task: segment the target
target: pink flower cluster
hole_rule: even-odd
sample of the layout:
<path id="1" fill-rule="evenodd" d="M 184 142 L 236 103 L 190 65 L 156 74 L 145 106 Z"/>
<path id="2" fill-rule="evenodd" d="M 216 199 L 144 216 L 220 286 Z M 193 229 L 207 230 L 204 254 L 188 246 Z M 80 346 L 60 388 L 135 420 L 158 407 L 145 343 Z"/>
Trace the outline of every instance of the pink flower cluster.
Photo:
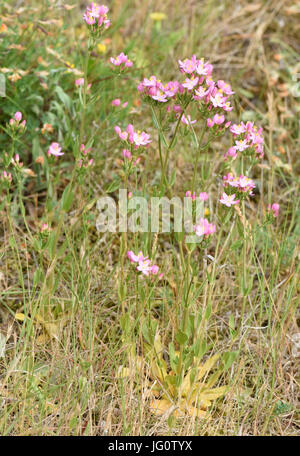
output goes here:
<path id="1" fill-rule="evenodd" d="M 226 189 L 226 187 L 231 187 L 236 188 L 238 192 L 243 193 L 248 193 L 249 195 L 253 195 L 253 191 L 251 191 L 255 188 L 255 184 L 254 181 L 246 176 L 240 175 L 239 177 L 235 177 L 232 173 L 229 173 L 225 176 L 223 176 L 223 185 Z"/>
<path id="2" fill-rule="evenodd" d="M 117 98 L 112 101 L 112 106 L 113 106 L 117 107 L 121 105 L 123 107 L 121 108 L 126 108 L 128 106 L 128 102 L 124 102 L 123 104 L 119 98 Z"/>
<path id="3" fill-rule="evenodd" d="M 131 263 L 138 263 L 138 265 L 136 269 L 144 275 L 148 276 L 151 275 L 155 275 L 159 272 L 159 267 L 156 265 L 151 263 L 151 260 L 148 259 L 148 256 L 144 256 L 141 250 L 138 254 L 139 255 L 135 255 L 133 251 L 128 251 L 127 255 Z"/>
<path id="4" fill-rule="evenodd" d="M 133 157 L 131 151 L 127 149 L 123 149 L 122 153 L 123 157 L 129 159 L 127 160 L 132 160 Z M 133 166 L 137 166 L 138 162 L 139 163 L 141 159 L 142 158 L 138 157 L 133 161 Z"/>
<path id="5" fill-rule="evenodd" d="M 201 192 L 199 195 L 199 199 L 202 201 L 205 201 L 209 199 L 209 195 L 205 192 Z M 191 191 L 187 191 L 185 195 L 185 197 L 190 198 L 192 198 L 192 200 L 196 200 L 196 194 L 195 192 L 191 193 Z"/>
<path id="6" fill-rule="evenodd" d="M 25 129 L 26 125 L 26 120 L 23 120 L 21 123 L 22 117 L 22 113 L 18 111 L 18 112 L 15 113 L 13 118 L 10 119 L 9 124 L 12 127 L 18 129 L 18 128 L 22 129 Z"/>
<path id="7" fill-rule="evenodd" d="M 210 128 L 214 127 L 216 125 L 220 126 L 221 125 L 225 122 L 225 118 L 224 114 L 220 114 L 216 113 L 211 120 L 211 118 L 208 118 L 207 121 L 207 126 Z M 230 126 L 231 122 L 230 121 L 225 123 L 225 128 L 227 128 Z"/>
<path id="8" fill-rule="evenodd" d="M 158 79 L 154 75 L 149 78 L 145 78 L 138 84 L 137 89 L 142 95 L 151 99 L 159 103 L 165 103 L 173 99 L 176 103 L 173 108 L 178 118 L 182 110 L 181 106 L 185 105 L 188 99 L 201 102 L 202 108 L 211 113 L 211 118 L 207 118 L 207 125 L 210 128 L 224 124 L 227 129 L 232 122 L 226 122 L 226 112 L 230 112 L 233 108 L 230 103 L 229 98 L 234 93 L 229 84 L 222 80 L 215 82 L 212 78 L 213 67 L 209 62 L 205 62 L 204 59 L 197 59 L 194 54 L 192 58 L 178 61 L 181 73 L 186 75 L 185 81 L 181 83 L 177 81 L 170 81 L 165 85 Z M 181 119 L 184 124 L 189 125 L 195 123 L 197 120 L 191 120 L 190 116 L 182 115 Z M 171 112 L 171 108 L 169 106 L 166 111 Z"/>
<path id="9" fill-rule="evenodd" d="M 49 234 L 51 230 L 50 225 L 49 227 L 48 223 L 44 223 L 41 225 L 40 232 L 43 234 Z"/>
<path id="10" fill-rule="evenodd" d="M 205 236 L 206 238 L 212 234 L 215 233 L 216 229 L 216 226 L 213 224 L 209 223 L 207 219 L 203 218 L 200 218 L 199 222 L 194 227 L 194 231 L 197 236 Z"/>
<path id="11" fill-rule="evenodd" d="M 111 63 L 115 66 L 120 67 L 121 70 L 125 70 L 123 69 L 132 67 L 133 63 L 130 59 L 129 61 L 127 54 L 126 56 L 123 52 L 120 54 L 115 58 L 111 57 L 110 60 Z"/>
<path id="12" fill-rule="evenodd" d="M 143 81 L 138 84 L 137 88 L 139 92 L 145 96 L 147 96 L 160 103 L 164 103 L 168 101 L 168 99 L 175 97 L 177 93 L 184 93 L 184 87 L 177 81 L 170 81 L 165 85 L 159 80 L 155 76 L 151 76 L 148 80 L 146 77 Z"/>
<path id="13" fill-rule="evenodd" d="M 235 145 L 229 148 L 226 154 L 225 153 L 225 158 L 230 157 L 234 159 L 237 157 L 237 153 L 246 151 L 247 154 L 255 153 L 261 159 L 264 155 L 264 138 L 262 132 L 262 128 L 257 128 L 253 123 L 248 121 L 246 124 L 242 122 L 239 124 L 235 124 L 231 125 L 230 130 L 233 135 L 235 141 Z"/>
<path id="14" fill-rule="evenodd" d="M 228 100 L 230 95 L 234 94 L 229 84 L 222 80 L 214 81 L 211 76 L 212 76 L 213 67 L 209 62 L 205 62 L 204 59 L 197 59 L 194 54 L 191 59 L 178 60 L 180 71 L 188 76 L 182 86 L 189 92 L 193 93 L 194 100 L 203 101 L 208 107 L 209 111 L 218 109 L 229 113 L 233 108 Z M 208 126 L 212 128 L 215 124 L 220 126 L 225 120 L 225 115 L 219 114 L 208 121 Z"/>
<path id="15" fill-rule="evenodd" d="M 80 78 L 75 80 L 75 84 L 77 87 L 81 87 L 84 86 L 85 80 L 84 82 L 84 78 Z M 91 84 L 88 84 L 87 87 L 88 91 L 91 87 Z"/>
<path id="16" fill-rule="evenodd" d="M 23 162 L 20 161 L 20 157 L 19 154 L 16 154 L 14 158 L 12 158 L 11 162 L 14 167 L 18 169 L 22 168 L 23 166 Z"/>
<path id="17" fill-rule="evenodd" d="M 87 168 L 93 165 L 93 159 L 88 158 L 88 154 L 91 150 L 91 148 L 87 149 L 86 148 L 84 144 L 81 144 L 80 149 L 82 156 L 77 163 L 78 167 L 81 168 Z"/>
<path id="18" fill-rule="evenodd" d="M 273 203 L 272 206 L 270 204 L 268 207 L 269 212 L 271 209 L 274 217 L 278 217 L 279 213 L 280 205 L 277 203 Z"/>
<path id="19" fill-rule="evenodd" d="M 93 32 L 103 28 L 105 29 L 109 28 L 109 27 L 111 23 L 109 19 L 107 19 L 107 14 L 109 10 L 108 6 L 102 5 L 98 5 L 97 3 L 91 2 L 90 6 L 88 7 L 87 8 L 83 16 L 83 18 L 87 24 L 93 28 Z"/>
<path id="20" fill-rule="evenodd" d="M 3 175 L 0 175 L 1 180 L 7 183 L 13 182 L 12 181 L 12 177 L 11 173 L 9 173 L 4 170 L 2 174 Z"/>
<path id="21" fill-rule="evenodd" d="M 151 142 L 150 135 L 144 132 L 135 132 L 132 124 L 129 124 L 124 132 L 123 132 L 119 126 L 115 126 L 114 130 L 123 141 L 127 141 L 130 144 L 134 144 L 136 149 L 137 148 L 142 146 L 146 146 Z"/>
<path id="22" fill-rule="evenodd" d="M 195 77 L 195 75 L 202 77 L 205 76 L 209 76 L 212 74 L 213 66 L 208 62 L 204 62 L 204 59 L 202 59 L 198 60 L 196 56 L 194 55 L 189 59 L 185 59 L 184 61 L 178 60 L 180 70 L 182 73 L 191 75 Z"/>

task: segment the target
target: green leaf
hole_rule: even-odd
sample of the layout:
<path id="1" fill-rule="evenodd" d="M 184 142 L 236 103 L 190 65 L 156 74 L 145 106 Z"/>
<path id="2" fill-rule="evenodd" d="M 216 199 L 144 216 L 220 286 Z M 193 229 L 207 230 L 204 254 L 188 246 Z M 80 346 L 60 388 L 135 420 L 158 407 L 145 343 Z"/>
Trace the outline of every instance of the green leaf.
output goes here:
<path id="1" fill-rule="evenodd" d="M 212 308 L 211 304 L 208 304 L 205 312 L 204 318 L 208 320 L 210 317 L 211 316 Z"/>
<path id="2" fill-rule="evenodd" d="M 179 330 L 176 335 L 176 339 L 177 341 L 180 345 L 184 345 L 187 341 L 188 340 L 188 336 L 183 332 L 180 330 Z"/>
<path id="3" fill-rule="evenodd" d="M 148 343 L 151 344 L 151 336 L 149 332 L 149 329 L 148 324 L 145 320 L 142 325 L 142 332 L 143 336 Z"/>
<path id="4" fill-rule="evenodd" d="M 17 246 L 15 241 L 14 237 L 10 236 L 9 239 L 9 244 L 12 249 L 16 247 Z"/>
<path id="5" fill-rule="evenodd" d="M 72 101 L 71 99 L 63 90 L 60 86 L 57 86 L 55 89 L 55 91 L 57 94 L 60 100 L 67 108 L 69 111 L 71 108 Z"/>
<path id="6" fill-rule="evenodd" d="M 120 320 L 120 324 L 122 329 L 125 334 L 129 332 L 128 331 L 130 326 L 130 318 L 129 313 L 125 313 L 125 314 L 121 316 Z"/>
<path id="7" fill-rule="evenodd" d="M 167 375 L 165 378 L 166 382 L 170 384 L 171 385 L 175 386 L 176 384 L 176 378 L 175 376 Z"/>
<path id="8" fill-rule="evenodd" d="M 222 362 L 223 360 L 224 368 L 223 366 L 224 371 L 229 369 L 239 355 L 239 351 L 234 351 L 232 352 L 225 352 L 222 357 Z"/>
<path id="9" fill-rule="evenodd" d="M 176 177 L 176 170 L 175 168 L 172 172 L 169 184 L 170 184 L 171 188 L 175 183 Z"/>
<path id="10" fill-rule="evenodd" d="M 175 352 L 175 349 L 174 344 L 172 341 L 169 345 L 169 357 L 170 363 L 172 370 L 176 372 L 178 363 L 178 357 Z"/>
<path id="11" fill-rule="evenodd" d="M 61 206 L 64 211 L 68 212 L 71 206 L 73 201 L 74 193 L 71 188 L 70 185 L 71 184 L 68 184 L 63 193 L 61 201 Z"/>
<path id="12" fill-rule="evenodd" d="M 122 179 L 118 178 L 116 179 L 112 182 L 110 183 L 106 189 L 106 191 L 107 193 L 111 193 L 115 191 L 120 187 L 121 180 Z"/>

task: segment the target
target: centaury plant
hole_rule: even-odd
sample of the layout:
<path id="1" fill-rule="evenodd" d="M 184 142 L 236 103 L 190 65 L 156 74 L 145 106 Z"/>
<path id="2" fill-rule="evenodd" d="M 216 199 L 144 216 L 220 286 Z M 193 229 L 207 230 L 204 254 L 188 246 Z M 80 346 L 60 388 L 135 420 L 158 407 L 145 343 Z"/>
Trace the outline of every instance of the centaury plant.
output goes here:
<path id="1" fill-rule="evenodd" d="M 272 159 L 272 116 L 243 115 L 238 77 L 230 83 L 219 78 L 219 69 L 204 58 L 188 52 L 194 40 L 179 47 L 180 33 L 165 38 L 162 24 L 167 15 L 154 11 L 150 16 L 152 28 L 140 30 L 140 37 L 123 41 L 122 19 L 131 3 L 116 1 L 112 9 L 94 2 L 87 6 L 78 26 L 74 28 L 77 67 L 62 57 L 65 41 L 47 43 L 54 36 L 44 31 L 44 8 L 36 27 L 46 35 L 45 51 L 53 60 L 53 68 L 40 56 L 35 63 L 33 53 L 23 59 L 30 72 L 37 65 L 31 84 L 24 84 L 27 69 L 4 68 L 11 83 L 3 102 L 2 144 L 0 186 L 1 210 L 5 217 L 4 238 L 8 240 L 9 258 L 6 269 L 16 271 L 12 284 L 7 279 L 3 308 L 13 320 L 11 328 L 16 327 L 14 354 L 6 359 L 9 334 L 3 343 L 0 331 L 0 394 L 8 408 L 0 425 L 1 433 L 26 432 L 38 422 L 38 432 L 44 432 L 44 423 L 50 421 L 54 431 L 73 434 L 104 433 L 143 434 L 149 432 L 157 419 L 164 431 L 180 433 L 181 423 L 191 422 L 196 435 L 210 422 L 228 416 L 227 402 L 235 403 L 237 420 L 233 427 L 239 429 L 244 404 L 253 403 L 252 391 L 262 385 L 265 371 L 269 374 L 267 393 L 272 403 L 274 395 L 278 342 L 286 325 L 295 319 L 296 268 L 279 282 L 280 270 L 287 257 L 294 268 L 296 255 L 294 251 L 296 210 L 289 218 L 274 186 L 275 173 L 268 164 Z M 253 375 L 241 378 L 249 363 L 254 365 L 253 342 L 246 337 L 251 329 L 266 331 L 267 349 L 262 350 L 273 369 L 266 369 L 261 353 L 256 365 L 257 383 Z M 274 248 L 279 221 L 286 225 L 287 238 L 278 248 L 274 262 L 267 252 Z M 160 35 L 167 41 L 161 47 L 171 54 L 173 64 L 164 69 L 161 64 Z M 0 22 L 0 43 L 3 35 L 6 47 L 13 47 L 7 26 Z M 155 59 L 150 51 L 138 47 L 148 37 L 157 50 Z M 35 28 L 23 27 L 21 37 L 34 40 Z M 25 388 L 12 399 L 10 393 L 14 380 Z M 274 303 L 279 289 L 286 282 L 289 288 L 280 295 L 278 311 Z M 278 408 L 274 405 L 267 413 L 264 430 Z M 73 5 L 64 5 L 70 27 Z M 151 75 L 159 65 L 162 77 Z M 66 406 L 66 414 L 58 410 L 58 403 Z M 280 168 L 280 175 L 285 185 L 289 182 Z M 70 376 L 65 379 L 62 364 Z"/>

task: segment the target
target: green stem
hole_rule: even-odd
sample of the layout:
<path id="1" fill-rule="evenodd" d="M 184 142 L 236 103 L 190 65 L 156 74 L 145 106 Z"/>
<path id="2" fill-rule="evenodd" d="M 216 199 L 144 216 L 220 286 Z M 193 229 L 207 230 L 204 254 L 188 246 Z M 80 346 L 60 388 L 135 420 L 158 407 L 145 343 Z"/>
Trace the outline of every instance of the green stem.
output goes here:
<path id="1" fill-rule="evenodd" d="M 199 139 L 198 144 L 198 149 L 196 152 L 196 157 L 194 165 L 193 177 L 192 184 L 192 194 L 195 190 L 195 187 L 196 175 L 198 164 L 200 156 L 201 146 L 202 141 L 207 127 L 205 122 L 204 128 L 203 126 Z"/>
<path id="2" fill-rule="evenodd" d="M 122 232 L 121 244 L 120 255 L 120 272 L 119 293 L 119 298 L 121 302 L 121 307 L 123 316 L 125 313 L 125 307 L 124 300 L 125 302 L 124 289 L 124 266 L 125 258 L 127 247 L 127 232 Z M 128 175 L 128 170 L 125 175 L 124 183 L 124 187 L 127 191 Z M 127 207 L 126 209 L 126 214 L 127 212 Z"/>
<path id="3" fill-rule="evenodd" d="M 83 102 L 81 112 L 81 122 L 80 129 L 79 146 L 79 148 L 83 141 L 84 129 L 85 125 L 86 109 L 87 101 L 86 103 L 87 95 L 87 89 L 88 83 L 87 79 L 88 73 L 88 66 L 90 54 L 89 50 L 88 50 L 85 57 L 84 68 L 84 75 L 83 96 Z"/>

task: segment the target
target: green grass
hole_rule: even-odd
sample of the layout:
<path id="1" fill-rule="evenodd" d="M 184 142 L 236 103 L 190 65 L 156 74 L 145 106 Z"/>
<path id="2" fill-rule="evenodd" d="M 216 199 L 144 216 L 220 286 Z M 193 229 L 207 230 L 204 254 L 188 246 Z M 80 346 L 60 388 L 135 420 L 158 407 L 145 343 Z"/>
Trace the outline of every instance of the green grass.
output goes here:
<path id="1" fill-rule="evenodd" d="M 112 27 L 99 42 L 107 44 L 104 55 L 94 48 L 88 63 L 88 80 L 92 85 L 84 116 L 74 82 L 83 72 L 89 32 L 80 18 L 85 6 L 69 9 L 55 6 L 55 2 L 30 0 L 16 11 L 15 2 L 7 1 L 0 6 L 0 19 L 9 29 L 0 35 L 1 72 L 6 75 L 6 97 L 0 98 L 0 121 L 3 128 L 15 111 L 20 110 L 27 121 L 27 131 L 14 146 L 24 164 L 36 174 L 13 181 L 7 201 L 5 190 L 1 193 L 0 300 L 0 435 L 296 435 L 299 431 L 299 226 L 299 99 L 297 79 L 299 72 L 299 5 L 294 1 L 222 2 L 210 1 L 155 1 L 149 9 L 144 1 L 110 1 Z M 195 248 L 187 266 L 188 251 L 183 245 L 183 260 L 174 234 L 128 233 L 127 237 L 117 233 L 98 234 L 95 225 L 98 214 L 96 202 L 122 174 L 122 147 L 113 130 L 115 125 L 125 126 L 130 122 L 138 129 L 149 132 L 154 140 L 128 184 L 128 190 L 151 197 L 160 186 L 161 178 L 157 136 L 149 107 L 142 102 L 135 86 L 144 76 L 159 75 L 163 81 L 178 78 L 177 60 L 194 54 L 214 64 L 215 77 L 230 82 L 235 92 L 234 119 L 253 120 L 264 128 L 266 152 L 262 162 L 250 171 L 258 189 L 254 198 L 245 202 L 246 223 L 237 211 L 224 223 L 227 212 L 217 204 L 229 135 L 213 141 L 197 166 L 196 190 L 209 192 L 209 218 L 217 224 L 217 232 L 203 252 Z M 229 385 L 228 393 L 213 402 L 205 419 L 198 419 L 187 414 L 177 419 L 170 410 L 158 418 L 150 408 L 158 375 L 153 374 L 153 361 L 161 368 L 155 353 L 147 348 L 146 338 L 149 319 L 157 324 L 155 349 L 159 346 L 168 365 L 171 357 L 171 341 L 184 361 L 185 354 L 176 340 L 176 334 L 184 321 L 184 301 L 195 320 L 201 315 L 199 339 L 205 346 L 203 362 L 217 353 L 233 352 L 237 354 L 230 367 L 224 369 L 215 386 Z M 192 186 L 195 149 L 191 135 L 179 139 L 170 153 L 168 165 L 169 176 L 176 168 L 176 179 L 171 193 L 182 197 Z M 126 258 L 122 272 L 122 256 L 128 250 L 142 250 L 155 259 L 165 277 L 153 285 L 137 277 L 133 267 Z M 94 166 L 86 176 L 74 180 L 72 172 L 81 131 L 83 143 L 91 145 Z M 123 50 L 135 62 L 132 71 L 118 78 L 108 63 L 109 57 L 118 55 Z M 275 201 L 281 205 L 279 217 L 271 224 L 263 224 L 268 204 Z M 57 160 L 48 160 L 47 151 L 52 140 L 64 145 L 65 155 Z M 12 144 L 7 134 L 0 129 L 1 170 L 5 153 L 11 150 Z M 153 11 L 164 12 L 168 18 L 160 26 L 149 17 Z M 114 109 L 110 103 L 115 97 L 129 102 L 127 109 Z M 53 228 L 47 241 L 40 231 L 43 221 Z M 10 82 L 7 77 L 19 70 L 26 72 L 17 82 Z M 67 184 L 74 185 L 74 198 L 68 202 Z M 41 133 L 44 122 L 54 127 L 53 133 Z M 192 286 L 187 290 L 187 271 L 195 276 Z M 42 165 L 35 161 L 41 156 L 45 159 Z M 117 198 L 117 189 L 109 194 Z M 187 350 L 192 346 L 192 334 Z"/>

